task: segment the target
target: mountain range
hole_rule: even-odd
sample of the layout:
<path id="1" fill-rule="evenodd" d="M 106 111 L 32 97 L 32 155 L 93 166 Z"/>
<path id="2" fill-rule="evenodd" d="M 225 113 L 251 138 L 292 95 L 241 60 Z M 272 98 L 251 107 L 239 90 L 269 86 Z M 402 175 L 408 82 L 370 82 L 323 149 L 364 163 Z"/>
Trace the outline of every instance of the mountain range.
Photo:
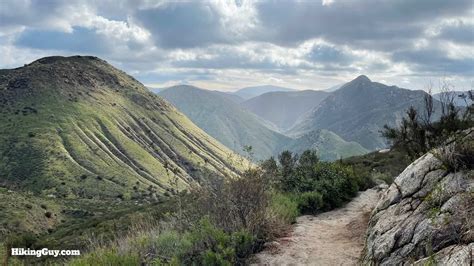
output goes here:
<path id="1" fill-rule="evenodd" d="M 311 147 L 319 151 L 321 158 L 325 160 L 332 160 L 364 153 L 368 151 L 355 142 L 347 142 L 334 134 L 329 134 L 325 131 L 310 132 L 303 137 L 295 139 L 278 132 L 278 126 L 262 117 L 251 112 L 244 107 L 245 101 L 240 104 L 230 99 L 221 92 L 210 91 L 187 85 L 169 87 L 158 94 L 172 104 L 191 119 L 198 126 L 219 141 L 236 152 L 248 156 L 244 151 L 244 146 L 252 146 L 253 155 L 255 160 L 260 160 L 275 156 L 284 150 L 300 153 L 307 149 L 308 138 L 314 140 Z M 307 92 L 290 92 L 298 94 Z"/>
<path id="2" fill-rule="evenodd" d="M 265 159 L 275 154 L 282 143 L 287 143 L 290 139 L 283 135 L 270 129 L 271 125 L 265 125 L 267 122 L 250 112 L 245 110 L 238 104 L 222 93 L 200 89 L 196 87 L 184 85 L 167 88 L 157 94 L 171 103 L 187 116 L 197 125 L 212 136 L 228 147 L 239 153 L 244 154 L 243 148 L 248 145 L 252 146 L 257 159 Z"/>
<path id="3" fill-rule="evenodd" d="M 260 86 L 246 87 L 238 90 L 230 94 L 236 95 L 240 97 L 245 100 L 270 92 L 283 92 L 294 91 L 294 89 L 287 88 L 278 86 L 268 85 L 264 85 Z"/>
<path id="4" fill-rule="evenodd" d="M 393 126 L 400 121 L 409 107 L 414 106 L 417 110 L 422 110 L 424 103 L 423 103 L 426 92 L 419 90 L 412 90 L 404 89 L 394 86 L 388 86 L 377 82 L 373 82 L 367 77 L 362 75 L 342 86 L 328 96 L 303 117 L 288 131 L 290 136 L 301 136 L 308 132 L 318 129 L 326 129 L 332 131 L 347 141 L 354 141 L 361 144 L 365 148 L 371 150 L 376 150 L 386 147 L 387 143 L 381 135 L 380 131 L 385 124 Z M 438 106 L 437 100 L 434 106 Z"/>
<path id="5" fill-rule="evenodd" d="M 324 158 L 336 159 L 340 156 L 353 155 L 388 147 L 380 132 L 385 124 L 393 126 L 400 122 L 409 106 L 413 106 L 421 112 L 423 108 L 426 92 L 406 89 L 371 81 L 368 77 L 362 75 L 349 82 L 335 87 L 329 91 L 303 91 L 289 90 L 264 92 L 269 86 L 244 88 L 243 92 L 258 88 L 254 97 L 244 100 L 247 96 L 236 98 L 236 93 L 212 92 L 194 87 L 174 87 L 158 93 L 184 113 L 194 122 L 212 136 L 240 154 L 243 146 L 252 145 L 259 160 L 287 149 L 298 153 L 309 147 L 317 149 Z M 439 107 L 439 103 L 435 98 L 435 107 Z"/>
<path id="6" fill-rule="evenodd" d="M 205 180 L 210 175 L 235 176 L 244 169 L 245 160 L 208 135 L 170 104 L 151 92 L 135 79 L 98 58 L 81 56 L 65 57 L 56 56 L 43 58 L 16 69 L 0 70 L 0 152 L 0 185 L 17 189 L 25 189 L 40 194 L 63 198 L 128 197 L 152 197 L 174 189 L 182 189 Z"/>
<path id="7" fill-rule="evenodd" d="M 296 122 L 299 117 L 301 117 L 311 110 L 329 95 L 329 92 L 321 91 L 306 90 L 304 91 L 274 92 L 265 93 L 241 103 L 242 106 L 264 119 L 271 122 L 277 127 L 279 131 L 284 132 L 291 128 Z"/>

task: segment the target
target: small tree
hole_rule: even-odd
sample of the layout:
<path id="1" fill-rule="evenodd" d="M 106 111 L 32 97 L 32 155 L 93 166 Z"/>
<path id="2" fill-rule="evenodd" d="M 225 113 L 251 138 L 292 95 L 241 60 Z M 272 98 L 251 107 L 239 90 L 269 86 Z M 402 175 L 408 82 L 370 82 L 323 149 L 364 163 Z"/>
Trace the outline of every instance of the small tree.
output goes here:
<path id="1" fill-rule="evenodd" d="M 455 100 L 456 95 L 451 86 L 447 83 L 443 83 L 441 89 L 439 101 L 435 101 L 431 94 L 431 85 L 428 89 L 429 93 L 425 95 L 424 102 L 424 116 L 421 118 L 418 112 L 413 106 L 406 111 L 406 115 L 397 127 L 392 127 L 385 125 L 381 133 L 386 138 L 390 141 L 393 147 L 405 152 L 413 159 L 418 157 L 441 144 L 451 135 L 456 131 L 466 129 L 474 126 L 473 117 L 473 107 L 472 103 L 463 109 L 455 105 Z M 436 111 L 434 107 L 436 102 L 440 107 L 440 116 L 438 120 L 434 121 L 433 115 Z M 473 94 L 470 90 L 464 97 L 473 101 Z M 465 101 L 467 106 L 467 99 Z"/>
<path id="2" fill-rule="evenodd" d="M 280 178 L 280 185 L 282 190 L 285 191 L 292 191 L 294 187 L 296 187 L 297 183 L 298 183 L 296 179 L 295 181 L 295 176 L 294 174 L 296 163 L 298 160 L 298 156 L 289 151 L 283 151 L 279 156 L 279 162 L 281 167 Z"/>

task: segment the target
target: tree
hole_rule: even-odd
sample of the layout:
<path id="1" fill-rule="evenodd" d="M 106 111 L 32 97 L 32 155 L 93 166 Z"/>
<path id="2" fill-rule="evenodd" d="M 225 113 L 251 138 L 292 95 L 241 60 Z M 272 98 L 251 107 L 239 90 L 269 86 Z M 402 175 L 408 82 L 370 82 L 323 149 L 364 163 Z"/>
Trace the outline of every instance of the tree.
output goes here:
<path id="1" fill-rule="evenodd" d="M 293 153 L 289 151 L 283 151 L 279 156 L 279 161 L 281 168 L 281 173 L 280 171 L 281 176 L 280 185 L 281 185 L 281 189 L 287 191 L 291 191 L 295 186 L 294 173 L 297 160 L 298 160 L 297 155 L 293 156 Z"/>
<path id="2" fill-rule="evenodd" d="M 474 126 L 473 117 L 473 107 L 472 103 L 463 109 L 455 105 L 454 101 L 455 93 L 447 83 L 444 83 L 441 88 L 441 94 L 438 102 L 440 107 L 440 118 L 434 122 L 433 115 L 435 113 L 434 102 L 431 92 L 431 85 L 428 89 L 428 93 L 424 99 L 424 117 L 420 117 L 417 110 L 412 106 L 406 111 L 406 115 L 397 127 L 392 127 L 385 125 L 381 133 L 387 139 L 391 142 L 392 147 L 405 152 L 413 159 L 418 157 L 441 144 L 456 131 L 466 129 Z M 466 96 L 473 100 L 473 94 L 470 90 Z"/>

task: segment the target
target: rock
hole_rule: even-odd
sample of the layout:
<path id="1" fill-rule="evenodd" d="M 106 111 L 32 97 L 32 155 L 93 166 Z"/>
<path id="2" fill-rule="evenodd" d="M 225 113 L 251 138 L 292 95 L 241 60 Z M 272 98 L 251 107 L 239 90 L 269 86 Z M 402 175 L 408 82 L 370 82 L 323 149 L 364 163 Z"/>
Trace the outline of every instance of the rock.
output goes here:
<path id="1" fill-rule="evenodd" d="M 362 261 L 362 265 L 424 265 L 432 263 L 442 265 L 472 265 L 472 254 L 474 246 L 474 169 L 465 169 L 454 173 L 447 170 L 442 161 L 435 156 L 436 151 L 424 155 L 407 167 L 384 192 L 376 207 L 371 214 Z"/>

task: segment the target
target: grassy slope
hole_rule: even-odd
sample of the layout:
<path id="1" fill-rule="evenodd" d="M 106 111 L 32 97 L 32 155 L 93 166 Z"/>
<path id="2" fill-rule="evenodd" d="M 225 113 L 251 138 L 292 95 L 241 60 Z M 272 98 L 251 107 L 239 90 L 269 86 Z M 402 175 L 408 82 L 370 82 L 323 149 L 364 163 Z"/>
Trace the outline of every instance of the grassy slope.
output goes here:
<path id="1" fill-rule="evenodd" d="M 176 177 L 177 186 L 182 188 L 202 177 L 203 169 L 223 175 L 232 175 L 242 169 L 241 160 L 202 131 L 170 105 L 145 89 L 142 85 L 131 77 L 98 59 L 72 57 L 66 58 L 39 60 L 25 67 L 13 70 L 2 70 L 0 78 L 0 91 L 3 101 L 1 108 L 0 150 L 3 158 L 0 162 L 1 182 L 10 187 L 23 187 L 38 193 L 60 196 L 112 196 L 129 191 L 138 181 L 140 193 L 150 186 L 158 192 L 163 192 L 170 187 L 170 182 Z M 228 158 L 235 158 L 234 162 Z"/>
<path id="2" fill-rule="evenodd" d="M 90 219 L 102 220 L 104 213 L 114 213 L 123 207 L 117 201 L 127 205 L 130 199 L 143 203 L 160 201 L 162 197 L 207 179 L 209 175 L 236 176 L 249 164 L 243 158 L 232 152 L 205 133 L 169 104 L 149 91 L 136 80 L 99 59 L 88 57 L 51 57 L 38 60 L 22 68 L 0 71 L 0 197 L 2 213 L 0 217 L 0 239 L 12 232 L 22 232 L 43 233 L 60 228 L 68 235 L 76 235 L 73 224 L 86 227 Z M 92 213 L 78 220 L 76 213 Z M 113 207 L 105 211 L 98 210 L 97 206 Z M 133 214 L 137 206 L 131 206 L 127 212 Z M 49 206 L 47 210 L 36 206 L 44 203 Z M 52 217 L 45 217 L 45 211 L 51 211 Z"/>
<path id="3" fill-rule="evenodd" d="M 369 152 L 359 144 L 355 142 L 347 142 L 334 133 L 330 131 L 324 130 L 315 130 L 317 131 L 310 132 L 297 139 L 294 140 L 285 147 L 287 149 L 293 151 L 297 153 L 301 153 L 305 150 L 310 149 L 314 149 L 318 151 L 318 153 L 322 160 L 331 161 L 352 156 L 360 155 Z"/>
<path id="4" fill-rule="evenodd" d="M 159 95 L 174 104 L 179 110 L 185 114 L 201 128 L 228 147 L 239 153 L 244 154 L 243 149 L 244 145 L 251 145 L 255 154 L 255 159 L 265 159 L 273 155 L 282 144 L 291 140 L 291 139 L 271 130 L 264 125 L 263 121 L 255 115 L 247 111 L 242 109 L 239 105 L 218 93 L 204 90 L 190 86 L 175 86 L 160 92 Z"/>
<path id="5" fill-rule="evenodd" d="M 343 160 L 343 163 L 349 165 L 353 166 L 359 173 L 364 173 L 374 175 L 379 178 L 382 174 L 382 177 L 388 179 L 384 181 L 390 182 L 397 176 L 412 162 L 407 155 L 403 153 L 396 150 L 391 150 L 391 151 L 382 153 L 377 151 L 373 152 L 363 155 L 350 157 Z"/>

